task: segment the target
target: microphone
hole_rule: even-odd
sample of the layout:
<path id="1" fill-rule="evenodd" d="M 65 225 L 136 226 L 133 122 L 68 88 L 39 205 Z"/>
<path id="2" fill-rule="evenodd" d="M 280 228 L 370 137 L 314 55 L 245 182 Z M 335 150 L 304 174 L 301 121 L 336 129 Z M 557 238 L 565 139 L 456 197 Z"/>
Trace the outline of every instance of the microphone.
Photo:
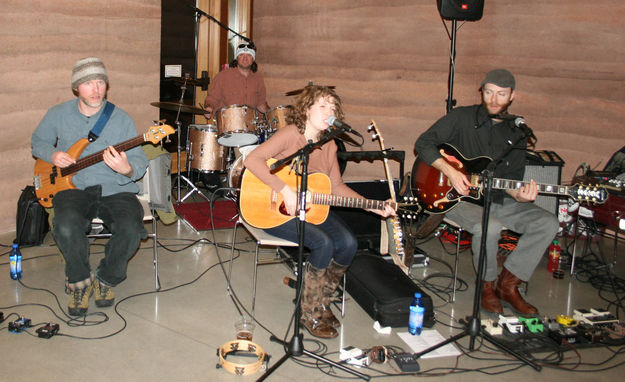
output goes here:
<path id="1" fill-rule="evenodd" d="M 530 138 L 537 139 L 534 134 L 533 132 L 526 123 L 523 117 L 518 117 L 514 119 L 514 125 L 523 131 L 523 132 L 527 138 Z"/>
<path id="2" fill-rule="evenodd" d="M 338 120 L 336 116 L 331 116 L 325 121 L 327 122 L 329 126 L 334 126 L 338 128 L 351 133 L 358 134 L 357 132 L 353 130 L 350 126 L 345 123 Z"/>

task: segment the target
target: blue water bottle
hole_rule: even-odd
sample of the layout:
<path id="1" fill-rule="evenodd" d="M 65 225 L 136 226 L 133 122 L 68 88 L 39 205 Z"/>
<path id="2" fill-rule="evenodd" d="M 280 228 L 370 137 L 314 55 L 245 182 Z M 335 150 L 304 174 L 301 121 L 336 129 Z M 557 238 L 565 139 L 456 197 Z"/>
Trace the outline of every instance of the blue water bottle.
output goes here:
<path id="1" fill-rule="evenodd" d="M 422 331 L 423 325 L 423 321 L 425 309 L 422 302 L 422 298 L 421 293 L 415 291 L 414 297 L 409 308 L 409 321 L 408 326 L 409 332 L 413 335 L 420 335 Z"/>
<path id="2" fill-rule="evenodd" d="M 17 243 L 13 244 L 9 259 L 10 263 L 10 275 L 12 279 L 16 280 L 21 279 L 22 275 L 22 256 Z"/>

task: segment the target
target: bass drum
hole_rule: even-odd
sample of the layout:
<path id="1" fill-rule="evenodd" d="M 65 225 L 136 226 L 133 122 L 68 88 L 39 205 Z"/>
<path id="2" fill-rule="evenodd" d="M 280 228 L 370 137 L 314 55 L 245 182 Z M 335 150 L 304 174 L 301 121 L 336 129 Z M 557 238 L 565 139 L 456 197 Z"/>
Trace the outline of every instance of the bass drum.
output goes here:
<path id="1" fill-rule="evenodd" d="M 240 147 L 239 150 L 241 155 L 233 162 L 228 172 L 228 187 L 238 194 L 238 189 L 240 189 L 242 175 L 245 168 L 243 163 L 248 154 L 255 149 L 259 145 L 248 145 L 250 146 Z"/>

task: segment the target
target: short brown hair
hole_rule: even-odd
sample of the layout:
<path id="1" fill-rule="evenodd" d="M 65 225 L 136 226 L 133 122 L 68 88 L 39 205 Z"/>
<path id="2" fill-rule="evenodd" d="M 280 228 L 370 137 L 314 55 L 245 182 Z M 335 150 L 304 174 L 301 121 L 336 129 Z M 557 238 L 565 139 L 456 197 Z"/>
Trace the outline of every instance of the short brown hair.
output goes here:
<path id="1" fill-rule="evenodd" d="M 333 99 L 336 111 L 335 110 L 336 117 L 340 120 L 344 120 L 344 114 L 342 108 L 342 103 L 340 98 L 332 88 L 326 86 L 314 85 L 309 85 L 297 96 L 295 104 L 291 112 L 287 118 L 287 122 L 294 124 L 298 127 L 299 132 L 303 134 L 305 130 L 305 124 L 307 120 L 307 110 L 319 99 L 325 97 L 329 97 Z"/>

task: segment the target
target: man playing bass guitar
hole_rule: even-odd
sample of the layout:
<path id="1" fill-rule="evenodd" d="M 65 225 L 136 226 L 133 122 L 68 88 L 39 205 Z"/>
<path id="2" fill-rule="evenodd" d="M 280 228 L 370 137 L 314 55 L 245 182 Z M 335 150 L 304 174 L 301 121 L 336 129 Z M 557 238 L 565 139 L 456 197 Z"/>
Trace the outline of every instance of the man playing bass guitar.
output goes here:
<path id="1" fill-rule="evenodd" d="M 558 220 L 554 215 L 531 203 L 537 196 L 537 184 L 533 180 L 517 190 L 493 190 L 486 244 L 486 263 L 481 301 L 482 308 L 490 312 L 503 313 L 501 301 L 507 302 L 520 314 L 537 314 L 537 309 L 523 299 L 517 288 L 519 282 L 529 280 L 549 244 L 554 238 L 558 228 Z M 512 74 L 503 68 L 489 71 L 481 83 L 481 104 L 453 109 L 422 134 L 415 143 L 415 151 L 421 160 L 443 173 L 458 194 L 468 195 L 472 184 L 469 178 L 453 164 L 453 160 L 444 158 L 439 150 L 439 146 L 445 143 L 454 147 L 466 158 L 485 156 L 496 158 L 513 142 L 518 141 L 523 134 L 508 117 L 508 109 L 515 96 L 515 80 Z M 482 230 L 482 206 L 466 201 L 461 201 L 447 212 L 447 216 L 473 235 L 472 245 L 474 265 L 477 270 Z M 496 166 L 494 177 L 522 180 L 524 175 L 526 140 L 522 140 Z M 516 248 L 507 258 L 499 275 L 497 264 L 498 239 L 503 226 L 521 235 Z"/>
<path id="2" fill-rule="evenodd" d="M 54 210 L 53 235 L 65 260 L 66 290 L 70 295 L 68 313 L 73 316 L 81 316 L 87 313 L 90 298 L 93 293 L 97 307 L 111 306 L 114 302 L 113 287 L 125 279 L 128 261 L 140 246 L 140 240 L 147 235 L 142 223 L 143 209 L 136 196 L 140 188 L 134 183 L 144 175 L 149 161 L 140 147 L 118 152 L 113 146 L 138 135 L 132 117 L 106 100 L 109 83 L 107 72 L 101 60 L 95 57 L 89 57 L 76 62 L 72 72 L 71 87 L 76 98 L 52 107 L 45 115 L 32 135 L 31 142 L 33 156 L 62 170 L 76 163 L 78 159 L 69 154 L 80 140 L 95 137 L 79 154 L 81 158 L 103 151 L 102 161 L 78 171 L 72 180 L 74 188 L 62 190 L 51 199 Z M 89 245 L 87 235 L 94 217 L 99 217 L 113 235 L 106 246 L 104 256 L 95 272 L 91 272 L 89 261 Z M 40 179 L 41 184 L 59 183 L 62 179 L 51 176 Z"/>

